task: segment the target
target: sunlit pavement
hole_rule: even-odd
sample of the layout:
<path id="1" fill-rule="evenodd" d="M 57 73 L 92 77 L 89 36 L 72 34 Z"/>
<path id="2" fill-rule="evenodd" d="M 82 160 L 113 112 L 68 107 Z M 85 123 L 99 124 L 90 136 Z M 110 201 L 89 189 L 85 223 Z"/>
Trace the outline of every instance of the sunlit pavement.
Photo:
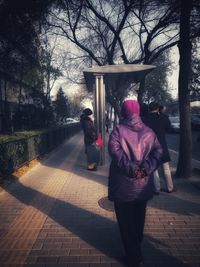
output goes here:
<path id="1" fill-rule="evenodd" d="M 74 267 L 78 266 L 87 267 L 99 266 L 108 267 L 114 267 L 123 266 L 119 261 L 123 254 L 121 242 L 112 205 L 106 200 L 107 190 L 107 179 L 109 160 L 107 156 L 105 166 L 100 166 L 97 172 L 88 172 L 85 167 L 85 157 L 81 132 L 53 151 L 45 161 L 35 167 L 18 181 L 10 185 L 0 192 L 0 266 L 57 266 Z M 162 193 L 149 202 L 143 243 L 144 267 L 174 267 L 185 266 L 200 267 L 200 206 L 199 189 L 190 181 L 182 179 L 173 180 L 179 190 L 175 193 Z M 176 156 L 172 155 L 173 161 L 176 160 Z M 192 180 L 200 179 L 198 176 Z"/>

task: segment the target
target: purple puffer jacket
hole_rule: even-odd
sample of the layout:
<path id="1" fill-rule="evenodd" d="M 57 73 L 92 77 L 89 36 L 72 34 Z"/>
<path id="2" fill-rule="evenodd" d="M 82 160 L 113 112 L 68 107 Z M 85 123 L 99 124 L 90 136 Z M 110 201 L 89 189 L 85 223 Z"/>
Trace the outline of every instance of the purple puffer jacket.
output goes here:
<path id="1" fill-rule="evenodd" d="M 111 162 L 109 174 L 108 197 L 111 201 L 125 202 L 132 201 L 136 199 L 147 200 L 153 196 L 154 188 L 152 172 L 158 168 L 162 154 L 162 148 L 154 132 L 142 122 L 138 115 L 134 114 L 131 118 L 126 119 L 119 124 L 112 132 L 109 139 L 108 150 L 112 160 Z M 146 178 L 138 179 L 134 178 L 134 171 L 140 167 L 144 168 L 147 174 Z"/>

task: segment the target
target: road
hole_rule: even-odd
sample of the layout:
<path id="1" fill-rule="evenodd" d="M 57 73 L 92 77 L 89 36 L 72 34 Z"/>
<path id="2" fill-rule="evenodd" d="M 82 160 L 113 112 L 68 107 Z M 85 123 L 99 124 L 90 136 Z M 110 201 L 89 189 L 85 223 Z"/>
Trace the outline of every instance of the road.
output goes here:
<path id="1" fill-rule="evenodd" d="M 197 141 L 197 137 L 200 136 L 200 131 L 193 131 L 192 134 L 192 146 L 193 144 L 192 153 L 192 158 L 198 160 L 200 160 L 200 141 Z M 169 148 L 174 150 L 178 152 L 179 148 L 179 134 L 168 134 L 167 136 L 167 140 L 168 146 Z"/>

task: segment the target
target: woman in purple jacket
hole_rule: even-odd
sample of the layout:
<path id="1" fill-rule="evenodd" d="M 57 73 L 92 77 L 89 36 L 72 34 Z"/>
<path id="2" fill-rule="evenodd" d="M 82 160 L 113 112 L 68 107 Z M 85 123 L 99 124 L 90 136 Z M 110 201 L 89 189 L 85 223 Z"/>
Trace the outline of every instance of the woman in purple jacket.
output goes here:
<path id="1" fill-rule="evenodd" d="M 109 153 L 111 157 L 111 163 L 109 173 L 108 196 L 110 200 L 114 202 L 115 211 L 126 255 L 125 256 L 126 263 L 130 266 L 138 267 L 142 261 L 141 246 L 145 220 L 145 214 L 147 202 L 154 194 L 153 171 L 157 169 L 162 155 L 162 149 L 154 132 L 143 123 L 140 118 L 140 108 L 139 103 L 135 100 L 127 100 L 123 102 L 121 112 L 123 119 L 119 125 L 115 128 L 110 135 L 108 147 Z"/>

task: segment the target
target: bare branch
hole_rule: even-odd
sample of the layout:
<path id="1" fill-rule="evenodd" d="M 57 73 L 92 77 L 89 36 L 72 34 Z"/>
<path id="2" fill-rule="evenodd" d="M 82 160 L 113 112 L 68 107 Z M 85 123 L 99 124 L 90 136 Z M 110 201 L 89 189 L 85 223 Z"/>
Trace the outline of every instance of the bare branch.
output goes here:
<path id="1" fill-rule="evenodd" d="M 154 62 L 156 58 L 157 58 L 166 50 L 178 44 L 179 41 L 175 41 L 171 43 L 162 47 L 159 51 L 154 54 L 149 61 L 150 64 Z"/>

